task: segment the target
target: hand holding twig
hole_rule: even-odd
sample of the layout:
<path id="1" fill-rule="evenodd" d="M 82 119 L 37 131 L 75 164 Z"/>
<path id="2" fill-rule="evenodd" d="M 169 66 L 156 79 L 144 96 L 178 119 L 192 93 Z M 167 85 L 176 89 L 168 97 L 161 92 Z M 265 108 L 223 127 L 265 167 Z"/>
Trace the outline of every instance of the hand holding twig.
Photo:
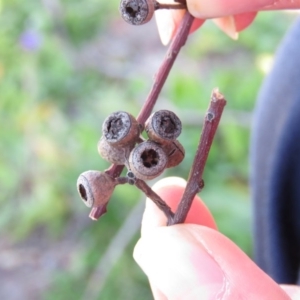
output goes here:
<path id="1" fill-rule="evenodd" d="M 185 152 L 183 147 L 176 139 L 181 131 L 181 122 L 174 113 L 167 111 L 158 112 L 158 120 L 153 126 L 152 122 L 155 116 L 150 116 L 160 93 L 179 51 L 186 41 L 194 18 L 187 11 L 161 66 L 158 71 L 149 94 L 136 120 L 130 114 L 123 112 L 116 112 L 107 118 L 103 126 L 103 136 L 98 144 L 99 154 L 105 159 L 113 163 L 105 172 L 89 171 L 82 174 L 78 180 L 78 191 L 85 204 L 91 208 L 90 217 L 94 220 L 99 219 L 106 211 L 106 206 L 116 185 L 121 184 L 134 184 L 162 210 L 167 217 L 169 225 L 180 223 L 184 222 L 194 197 L 204 186 L 202 176 L 207 159 L 226 101 L 223 96 L 217 89 L 213 90 L 209 107 L 205 119 L 202 133 L 184 193 L 175 214 L 170 208 L 146 183 L 145 180 L 152 179 L 161 174 L 165 168 L 173 167 L 182 161 Z M 143 140 L 139 135 L 145 128 L 150 140 Z M 129 171 L 126 177 L 119 177 L 125 165 Z M 153 133 L 155 126 L 160 126 L 157 132 Z M 158 135 L 163 132 L 162 136 Z"/>

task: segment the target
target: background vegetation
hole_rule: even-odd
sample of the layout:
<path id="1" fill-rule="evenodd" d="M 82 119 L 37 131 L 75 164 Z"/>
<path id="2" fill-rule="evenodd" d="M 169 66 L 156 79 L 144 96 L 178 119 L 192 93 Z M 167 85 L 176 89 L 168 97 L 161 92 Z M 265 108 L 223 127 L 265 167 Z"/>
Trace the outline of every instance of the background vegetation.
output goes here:
<path id="1" fill-rule="evenodd" d="M 119 15 L 117 0 L 104 1 L 46 0 L 38 1 L 0 0 L 0 234 L 0 299 L 152 299 L 147 280 L 132 258 L 132 250 L 138 238 L 144 198 L 134 187 L 125 186 L 117 189 L 109 205 L 107 214 L 98 222 L 92 222 L 88 217 L 89 212 L 81 202 L 76 191 L 76 179 L 81 172 L 91 169 L 103 170 L 109 165 L 97 155 L 96 147 L 104 118 L 113 111 L 124 110 L 137 114 L 150 88 L 152 80 L 166 50 L 160 43 L 154 22 L 139 28 L 124 24 Z M 161 95 L 157 108 L 173 109 L 181 118 L 185 127 L 180 139 L 188 153 L 183 163 L 165 174 L 187 177 L 199 136 L 202 120 L 212 89 L 217 85 L 226 96 L 228 103 L 205 173 L 206 188 L 201 195 L 213 213 L 220 229 L 251 256 L 251 208 L 248 181 L 249 177 L 248 154 L 251 118 L 257 93 L 262 80 L 269 68 L 276 48 L 295 15 L 277 12 L 261 14 L 250 28 L 241 34 L 238 41 L 233 41 L 216 28 L 212 22 L 208 22 L 196 33 L 191 36 L 187 45 L 180 55 Z"/>

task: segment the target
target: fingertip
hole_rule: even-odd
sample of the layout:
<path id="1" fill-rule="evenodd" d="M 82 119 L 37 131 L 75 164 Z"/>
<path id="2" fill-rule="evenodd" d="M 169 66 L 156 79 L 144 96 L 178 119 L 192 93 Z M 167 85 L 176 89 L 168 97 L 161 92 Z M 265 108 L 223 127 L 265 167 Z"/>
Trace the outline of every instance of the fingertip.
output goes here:
<path id="1" fill-rule="evenodd" d="M 202 26 L 205 21 L 204 19 L 196 19 L 198 18 L 194 19 L 194 21 L 191 28 L 190 33 L 192 33 L 198 29 L 198 28 Z"/>
<path id="2" fill-rule="evenodd" d="M 162 292 L 159 288 L 157 288 L 155 284 L 149 279 L 149 281 L 153 297 L 156 300 L 168 300 L 168 299 Z"/>
<path id="3" fill-rule="evenodd" d="M 187 182 L 183 179 L 178 177 L 167 177 L 160 180 L 154 184 L 152 188 L 154 192 L 156 192 L 170 207 L 173 212 L 177 209 L 177 205 L 184 190 Z M 146 198 L 146 203 L 145 210 L 143 215 L 141 232 L 143 236 L 147 231 L 151 230 L 156 227 L 166 226 L 167 222 L 167 219 L 163 212 L 155 205 L 151 199 Z"/>
<path id="4" fill-rule="evenodd" d="M 236 40 L 238 39 L 238 33 L 243 30 L 247 28 L 254 20 L 257 14 L 257 12 L 249 12 L 251 13 L 236 14 L 238 15 L 224 17 L 215 19 L 213 19 L 213 22 L 226 34 L 233 39 Z"/>
<path id="5" fill-rule="evenodd" d="M 134 258 L 147 276 L 156 293 L 157 299 L 197 299 L 199 295 L 206 299 L 214 299 L 223 288 L 225 282 L 224 273 L 213 258 L 201 244 L 197 238 L 199 227 L 193 227 L 197 225 L 184 225 L 180 224 L 174 226 L 158 228 L 140 239 L 134 251 Z"/>
<path id="6" fill-rule="evenodd" d="M 158 191 L 161 189 L 163 189 L 175 186 L 176 187 L 183 188 L 183 190 L 186 186 L 186 180 L 180 177 L 173 176 L 171 177 L 166 177 L 158 181 L 153 185 L 153 189 L 154 191 Z"/>
<path id="7" fill-rule="evenodd" d="M 213 22 L 226 34 L 231 38 L 234 40 L 237 40 L 238 38 L 238 33 L 236 27 L 235 20 L 233 16 L 228 16 L 226 17 L 225 17 L 213 19 Z"/>
<path id="8" fill-rule="evenodd" d="M 174 226 L 157 228 L 144 237 L 140 239 L 134 251 L 134 258 L 148 277 L 150 281 L 157 290 L 162 292 L 157 295 L 165 295 L 167 299 L 198 299 L 199 295 L 204 299 L 216 299 L 225 296 L 229 299 L 239 299 L 243 296 L 253 299 L 290 299 L 286 294 L 297 296 L 297 290 L 285 287 L 280 287 L 251 260 L 241 249 L 231 241 L 220 233 L 209 228 L 197 225 L 189 224 L 179 224 Z"/>
<path id="9" fill-rule="evenodd" d="M 236 31 L 239 32 L 245 29 L 250 25 L 251 25 L 257 15 L 257 12 L 252 12 L 248 13 L 240 14 L 234 16 L 235 26 L 236 27 Z"/>
<path id="10" fill-rule="evenodd" d="M 291 297 L 291 299 L 296 300 L 300 300 L 300 286 L 295 285 L 291 285 L 283 284 L 279 286 L 286 292 L 289 297 Z"/>
<path id="11" fill-rule="evenodd" d="M 153 186 L 153 190 L 168 204 L 173 212 L 175 212 L 181 199 L 184 192 L 186 186 L 186 182 L 184 179 L 177 177 L 169 177 L 163 179 L 159 181 Z M 185 223 L 197 224 L 206 226 L 211 228 L 216 229 L 217 227 L 212 215 L 209 210 L 199 197 L 196 195 L 193 202 L 186 219 Z M 151 200 L 147 198 L 145 211 L 143 216 L 142 225 L 142 236 L 146 231 L 154 229 L 155 227 L 166 226 L 167 220 L 166 216 L 164 214 Z"/>

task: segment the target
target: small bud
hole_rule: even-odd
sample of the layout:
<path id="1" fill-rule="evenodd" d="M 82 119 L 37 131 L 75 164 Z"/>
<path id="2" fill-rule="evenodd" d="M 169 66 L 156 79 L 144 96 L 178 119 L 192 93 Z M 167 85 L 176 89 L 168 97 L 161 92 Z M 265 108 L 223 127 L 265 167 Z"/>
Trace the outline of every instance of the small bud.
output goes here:
<path id="1" fill-rule="evenodd" d="M 183 160 L 185 156 L 185 150 L 181 143 L 177 140 L 173 141 L 168 143 L 162 144 L 162 148 L 166 154 L 168 158 L 168 162 L 166 168 L 171 168 L 176 166 L 180 164 Z"/>
<path id="2" fill-rule="evenodd" d="M 159 144 L 151 141 L 145 141 L 136 146 L 131 152 L 129 158 L 129 167 L 136 177 L 143 180 L 149 180 L 153 179 L 158 176 L 163 172 L 166 167 L 168 159 L 165 153 Z"/>
<path id="3" fill-rule="evenodd" d="M 150 139 L 154 141 L 162 144 L 166 142 L 173 141 L 177 139 L 181 132 L 182 126 L 180 119 L 173 112 L 166 110 L 161 110 L 152 114 L 148 119 L 145 124 L 145 129 Z"/>
<path id="4" fill-rule="evenodd" d="M 119 111 L 114 113 L 113 113 L 106 118 L 103 124 L 102 128 L 102 132 L 104 137 L 108 143 L 114 146 L 121 145 L 132 144 L 136 142 L 139 137 L 140 133 L 140 125 L 133 116 L 126 112 Z"/>
<path id="5" fill-rule="evenodd" d="M 86 171 L 80 175 L 77 181 L 77 189 L 82 199 L 86 206 L 91 207 L 102 207 L 106 205 L 110 198 L 116 185 L 116 181 L 111 177 L 104 172 L 94 171 Z"/>
<path id="6" fill-rule="evenodd" d="M 155 8 L 155 1 L 153 0 L 122 0 L 120 4 L 120 8 L 119 8 L 122 18 L 128 23 L 132 25 L 141 25 L 146 23 L 151 20 L 153 16 Z"/>
<path id="7" fill-rule="evenodd" d="M 130 152 L 134 146 L 134 144 L 130 144 L 122 146 L 123 145 L 113 146 L 108 143 L 106 139 L 102 137 L 99 141 L 97 146 L 98 152 L 102 158 L 113 164 L 119 165 L 123 165 L 127 162 Z"/>
<path id="8" fill-rule="evenodd" d="M 130 185 L 134 185 L 136 181 L 136 178 L 133 172 L 132 171 L 128 171 L 126 175 L 128 180 L 128 182 Z"/>

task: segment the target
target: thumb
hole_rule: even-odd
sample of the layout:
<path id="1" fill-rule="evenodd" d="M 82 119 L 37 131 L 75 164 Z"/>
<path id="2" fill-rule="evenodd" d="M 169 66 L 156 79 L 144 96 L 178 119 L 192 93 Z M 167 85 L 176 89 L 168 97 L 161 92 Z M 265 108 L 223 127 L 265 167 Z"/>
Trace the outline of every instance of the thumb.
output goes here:
<path id="1" fill-rule="evenodd" d="M 168 227 L 157 227 L 140 239 L 135 248 L 134 257 L 148 277 L 156 295 L 156 300 L 169 299 L 167 300 L 180 299 L 188 300 L 197 299 L 261 299 L 284 300 L 290 299 L 284 291 L 267 275 L 254 264 L 237 246 L 224 236 L 215 230 L 200 225 L 188 224 L 182 224 Z"/>
<path id="2" fill-rule="evenodd" d="M 194 202 L 186 221 L 193 224 L 182 224 L 166 227 L 166 218 L 149 199 L 146 206 L 142 224 L 142 237 L 138 242 L 134 251 L 134 257 L 148 277 L 156 300 L 191 299 L 239 299 L 243 298 L 252 299 L 272 299 L 277 300 L 290 299 L 277 284 L 254 264 L 237 246 L 224 236 L 215 230 L 216 226 L 210 213 L 198 197 Z M 153 189 L 171 206 L 174 211 L 184 190 L 184 181 L 177 178 L 168 178 L 159 182 Z"/>

